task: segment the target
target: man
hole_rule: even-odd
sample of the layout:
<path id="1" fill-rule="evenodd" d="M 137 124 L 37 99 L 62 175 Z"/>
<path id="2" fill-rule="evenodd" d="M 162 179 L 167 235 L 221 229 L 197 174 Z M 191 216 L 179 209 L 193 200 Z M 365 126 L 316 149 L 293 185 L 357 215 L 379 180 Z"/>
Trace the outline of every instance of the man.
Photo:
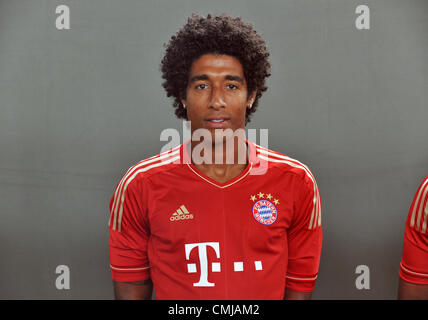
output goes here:
<path id="1" fill-rule="evenodd" d="M 266 89 L 265 80 L 270 74 L 269 54 L 262 38 L 247 24 L 240 19 L 224 15 L 215 17 L 193 15 L 186 24 L 169 42 L 161 65 L 167 95 L 173 97 L 176 116 L 190 121 L 192 137 L 201 132 L 205 139 L 193 139 L 167 152 L 142 161 L 129 169 L 118 185 L 110 203 L 110 260 L 116 299 L 151 299 L 153 285 L 157 299 L 309 299 L 314 288 L 319 265 L 322 238 L 321 223 L 321 200 L 315 180 L 308 168 L 297 161 L 278 153 L 261 147 L 237 135 L 217 137 L 218 131 L 242 132 L 258 105 L 259 98 Z M 234 161 L 226 161 L 231 153 Z"/>
<path id="2" fill-rule="evenodd" d="M 428 299 L 428 235 L 427 230 L 428 198 L 428 175 L 421 184 L 414 198 L 406 221 L 405 230 L 403 252 L 399 273 L 400 277 L 398 296 L 399 299 Z"/>

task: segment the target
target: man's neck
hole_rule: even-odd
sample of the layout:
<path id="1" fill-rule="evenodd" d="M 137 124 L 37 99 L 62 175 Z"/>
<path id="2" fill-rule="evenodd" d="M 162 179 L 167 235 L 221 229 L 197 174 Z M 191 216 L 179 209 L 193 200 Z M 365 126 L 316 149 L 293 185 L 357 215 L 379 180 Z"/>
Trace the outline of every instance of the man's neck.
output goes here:
<path id="1" fill-rule="evenodd" d="M 204 142 L 193 141 L 188 146 L 192 148 L 190 152 L 192 164 L 200 171 L 217 182 L 222 183 L 229 181 L 241 174 L 247 166 L 249 161 L 248 156 L 248 145 L 244 142 L 239 143 L 235 139 L 235 143 L 227 143 L 213 144 L 209 146 L 199 144 Z"/>

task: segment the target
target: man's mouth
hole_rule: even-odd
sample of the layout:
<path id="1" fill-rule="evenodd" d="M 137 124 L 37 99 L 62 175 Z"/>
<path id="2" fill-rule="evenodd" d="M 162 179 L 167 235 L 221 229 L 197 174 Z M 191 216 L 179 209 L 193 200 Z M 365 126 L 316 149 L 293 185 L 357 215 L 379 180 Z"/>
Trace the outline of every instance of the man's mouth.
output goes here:
<path id="1" fill-rule="evenodd" d="M 222 128 L 228 125 L 230 119 L 229 118 L 221 117 L 216 117 L 214 118 L 209 118 L 205 120 L 208 124 L 209 127 L 218 128 Z"/>
<path id="2" fill-rule="evenodd" d="M 208 121 L 216 123 L 224 122 L 226 119 L 214 119 L 212 120 L 208 120 Z"/>

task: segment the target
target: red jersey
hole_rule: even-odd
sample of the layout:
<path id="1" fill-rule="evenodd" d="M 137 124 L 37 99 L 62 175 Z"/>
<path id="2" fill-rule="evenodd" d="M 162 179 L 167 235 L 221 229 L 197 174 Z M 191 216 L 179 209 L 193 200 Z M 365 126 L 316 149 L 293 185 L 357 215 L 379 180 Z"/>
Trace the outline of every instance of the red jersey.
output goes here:
<path id="1" fill-rule="evenodd" d="M 188 142 L 167 152 L 142 161 L 129 169 L 119 183 L 110 201 L 110 266 L 114 281 L 125 282 L 152 279 L 157 299 L 283 299 L 286 287 L 297 292 L 313 292 L 319 265 L 322 240 L 321 215 L 321 199 L 314 177 L 306 166 L 295 160 L 247 141 L 249 149 L 249 163 L 245 170 L 238 176 L 224 184 L 219 183 L 200 172 L 189 160 L 187 148 Z"/>
<path id="2" fill-rule="evenodd" d="M 399 274 L 402 279 L 408 282 L 416 284 L 428 284 L 428 234 L 427 226 L 428 204 L 428 175 L 420 186 L 413 200 L 407 219 L 405 227 L 404 243 L 402 259 L 400 265 L 400 269 Z"/>

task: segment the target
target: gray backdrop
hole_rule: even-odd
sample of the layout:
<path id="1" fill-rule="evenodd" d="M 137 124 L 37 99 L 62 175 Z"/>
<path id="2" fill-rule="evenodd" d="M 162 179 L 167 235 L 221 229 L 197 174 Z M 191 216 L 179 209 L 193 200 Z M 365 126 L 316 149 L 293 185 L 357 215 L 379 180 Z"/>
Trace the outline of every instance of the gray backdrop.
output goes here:
<path id="1" fill-rule="evenodd" d="M 428 2 L 424 0 L 379 0 L 373 1 L 313 0 L 309 1 L 271 0 L 216 0 L 160 0 L 90 0 L 30 0 L 24 1 L 0 0 L 0 244 L 0 299 L 112 299 L 113 295 L 108 256 L 108 202 L 118 181 L 128 167 L 149 156 L 159 153 L 165 142 L 159 141 L 160 132 L 167 127 L 181 130 L 182 122 L 175 118 L 171 105 L 162 88 L 159 64 L 163 54 L 163 46 L 193 11 L 203 14 L 225 12 L 251 21 L 266 40 L 271 54 L 272 74 L 267 83 L 269 87 L 249 128 L 269 128 L 269 147 L 308 164 L 316 178 L 322 195 L 324 240 L 320 269 L 313 299 L 396 299 L 405 220 L 413 197 L 419 184 L 428 173 L 428 104 Z M 71 30 L 57 30 L 55 8 L 62 3 L 70 7 Z M 364 3 L 370 7 L 370 30 L 359 30 L 355 27 L 356 7 Z M 355 285 L 355 267 L 366 264 L 370 269 L 370 290 L 358 290 Z M 70 290 L 57 290 L 55 268 L 59 265 L 68 265 L 71 273 Z"/>

